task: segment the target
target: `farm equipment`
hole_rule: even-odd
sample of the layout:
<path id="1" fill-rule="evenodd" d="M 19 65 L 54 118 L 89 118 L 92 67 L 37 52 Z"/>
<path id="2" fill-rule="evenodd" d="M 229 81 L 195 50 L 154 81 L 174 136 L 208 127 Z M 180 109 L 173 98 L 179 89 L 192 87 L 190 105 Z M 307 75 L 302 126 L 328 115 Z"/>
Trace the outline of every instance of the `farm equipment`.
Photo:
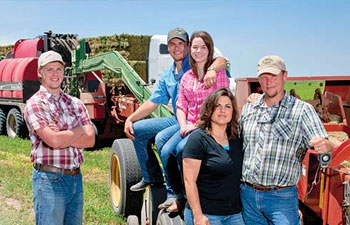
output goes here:
<path id="1" fill-rule="evenodd" d="M 89 57 L 90 48 L 88 43 L 83 40 L 79 42 L 76 35 L 72 34 L 55 34 L 51 32 L 46 32 L 45 34 L 34 39 L 22 39 L 17 41 L 11 51 L 9 51 L 5 58 L 0 61 L 0 134 L 6 134 L 10 137 L 27 137 L 27 130 L 23 118 L 23 111 L 26 100 L 30 98 L 40 87 L 40 83 L 37 76 L 37 60 L 41 53 L 52 50 L 60 53 L 67 66 L 62 87 L 63 91 L 79 98 L 83 101 L 89 111 L 89 115 L 93 122 L 99 140 L 104 139 L 113 139 L 123 137 L 122 129 L 125 118 L 133 112 L 151 93 L 146 84 L 120 54 L 116 51 L 109 52 Z M 102 75 L 104 71 L 111 71 L 115 76 L 114 82 L 107 83 L 102 80 Z M 164 107 L 159 107 L 152 116 L 170 115 L 169 110 Z M 158 66 L 153 64 L 147 66 L 151 68 Z"/>
<path id="2" fill-rule="evenodd" d="M 37 75 L 37 60 L 41 53 L 52 50 L 60 53 L 66 65 L 62 90 L 81 99 L 88 111 L 90 117 L 93 122 L 97 140 L 106 139 L 115 139 L 110 156 L 110 190 L 113 209 L 117 215 L 140 215 L 142 225 L 152 220 L 154 225 L 158 218 L 160 222 L 157 224 L 182 223 L 176 221 L 184 221 L 178 216 L 170 216 L 165 212 L 161 212 L 158 217 L 158 204 L 165 200 L 165 187 L 149 188 L 144 195 L 142 192 L 130 192 L 129 187 L 141 179 L 141 174 L 133 145 L 129 139 L 122 139 L 124 135 L 123 128 L 125 119 L 138 108 L 141 103 L 150 96 L 151 92 L 148 86 L 154 83 L 161 72 L 157 62 L 153 57 L 161 57 L 165 63 L 167 52 L 165 35 L 152 37 L 156 45 L 151 40 L 147 66 L 149 71 L 153 71 L 149 82 L 145 83 L 118 51 L 111 51 L 89 57 L 90 48 L 89 44 L 83 40 L 78 40 L 77 35 L 69 34 L 56 34 L 48 32 L 34 39 L 22 39 L 16 42 L 12 50 L 0 62 L 0 134 L 6 134 L 10 137 L 26 137 L 28 132 L 23 117 L 23 111 L 26 101 L 41 87 Z M 170 107 L 160 106 L 152 113 L 151 117 L 168 116 L 172 114 Z M 104 82 L 102 78 L 105 71 L 113 72 L 113 82 Z M 129 220 L 135 223 L 135 216 L 131 216 Z"/>
<path id="3" fill-rule="evenodd" d="M 0 56 L 0 134 L 6 134 L 11 137 L 25 137 L 27 132 L 22 113 L 26 101 L 39 89 L 40 83 L 37 76 L 37 61 L 40 54 L 49 50 L 57 51 L 62 55 L 67 67 L 65 73 L 62 87 L 64 91 L 81 99 L 86 106 L 94 124 L 97 140 L 106 139 L 115 139 L 111 150 L 109 179 L 112 207 L 116 214 L 128 217 L 128 224 L 133 225 L 140 224 L 185 224 L 181 214 L 172 214 L 162 210 L 158 210 L 158 205 L 166 199 L 165 187 L 148 187 L 144 193 L 129 191 L 130 187 L 142 178 L 133 144 L 130 139 L 124 139 L 123 127 L 125 119 L 138 108 L 141 103 L 150 96 L 151 92 L 150 86 L 157 77 L 148 76 L 148 81 L 143 81 L 122 56 L 116 51 L 89 56 L 90 49 L 89 44 L 82 40 L 77 40 L 77 35 L 69 34 L 55 34 L 48 32 L 34 39 L 24 39 L 17 41 L 13 48 L 4 58 Z M 302 99 L 307 101 L 315 107 L 324 123 L 327 132 L 342 132 L 347 137 L 343 139 L 335 138 L 339 145 L 332 155 L 325 155 L 319 156 L 314 150 L 308 150 L 302 163 L 302 176 L 298 185 L 299 197 L 300 202 L 314 213 L 325 224 L 333 225 L 338 224 L 350 224 L 350 164 L 345 160 L 350 160 L 350 141 L 345 139 L 350 138 L 350 76 L 320 76 L 318 77 L 289 77 L 286 86 L 288 91 L 295 89 Z M 239 109 L 243 106 L 245 100 L 251 92 L 259 92 L 259 84 L 257 78 L 237 78 L 236 83 L 236 93 Z M 158 52 L 160 57 L 166 57 L 166 38 L 148 51 Z M 317 85 L 312 87 L 322 90 L 319 98 L 314 99 L 314 90 L 308 95 L 302 95 L 298 90 L 311 88 L 313 83 Z M 157 109 L 151 116 L 156 117 L 171 115 L 171 109 L 165 105 Z M 106 70 L 114 74 L 112 82 L 103 82 L 103 76 Z M 161 60 L 152 60 L 150 54 L 146 60 L 150 63 Z M 152 64 L 147 64 L 148 70 L 152 72 Z"/>
<path id="4" fill-rule="evenodd" d="M 285 87 L 287 92 L 294 88 L 297 94 L 303 95 L 301 98 L 314 106 L 320 117 L 324 122 L 324 126 L 329 135 L 329 139 L 338 145 L 332 154 L 319 154 L 309 148 L 302 163 L 302 175 L 298 185 L 298 195 L 302 208 L 312 212 L 317 217 L 318 223 L 333 225 L 346 224 L 350 224 L 350 163 L 346 160 L 350 160 L 350 123 L 349 99 L 350 93 L 350 76 L 322 76 L 318 77 L 288 77 Z M 250 93 L 259 92 L 259 84 L 257 78 L 237 78 L 236 92 L 239 108 L 241 110 L 245 100 Z M 311 219 L 304 216 L 304 224 L 313 224 L 314 219 Z M 309 89 L 310 94 L 302 93 L 303 88 L 305 90 Z M 314 92 L 318 87 L 320 90 L 320 96 L 316 96 L 318 91 Z"/>

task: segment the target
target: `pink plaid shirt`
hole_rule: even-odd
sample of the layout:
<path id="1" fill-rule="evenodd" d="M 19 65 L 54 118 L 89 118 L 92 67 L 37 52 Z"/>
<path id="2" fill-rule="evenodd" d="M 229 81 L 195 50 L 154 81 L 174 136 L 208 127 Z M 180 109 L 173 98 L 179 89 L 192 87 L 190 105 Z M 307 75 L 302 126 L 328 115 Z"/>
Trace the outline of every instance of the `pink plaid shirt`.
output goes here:
<path id="1" fill-rule="evenodd" d="M 178 99 L 176 104 L 177 108 L 181 109 L 185 114 L 188 122 L 193 124 L 199 119 L 200 109 L 202 104 L 206 98 L 212 92 L 217 89 L 222 88 L 229 88 L 229 80 L 224 69 L 217 72 L 217 80 L 215 84 L 211 87 L 207 89 L 204 86 L 204 82 L 202 81 L 198 82 L 196 88 L 195 85 L 196 77 L 192 70 L 188 70 L 183 76 L 181 80 L 180 85 Z"/>
<path id="2" fill-rule="evenodd" d="M 54 149 L 42 141 L 35 131 L 41 128 L 47 127 L 50 121 L 56 124 L 60 130 L 70 130 L 78 126 L 93 124 L 89 118 L 88 113 L 83 103 L 78 99 L 61 92 L 59 100 L 56 100 L 54 95 L 48 91 L 45 87 L 41 86 L 39 91 L 32 96 L 26 103 L 26 106 L 24 111 L 24 115 L 29 131 L 30 138 L 32 145 L 32 149 L 30 157 L 32 162 L 46 165 L 50 165 L 61 168 L 68 169 L 73 169 L 79 167 L 84 161 L 83 153 L 81 148 L 71 147 L 59 149 Z"/>

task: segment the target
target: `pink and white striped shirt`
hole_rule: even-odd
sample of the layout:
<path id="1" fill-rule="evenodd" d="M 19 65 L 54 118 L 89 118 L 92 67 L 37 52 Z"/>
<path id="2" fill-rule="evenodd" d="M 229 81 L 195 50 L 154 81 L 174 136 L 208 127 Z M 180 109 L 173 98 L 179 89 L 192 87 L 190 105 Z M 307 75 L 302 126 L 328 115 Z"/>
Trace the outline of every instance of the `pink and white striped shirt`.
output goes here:
<path id="1" fill-rule="evenodd" d="M 204 82 L 202 81 L 198 82 L 196 77 L 192 70 L 188 70 L 183 76 L 181 80 L 180 85 L 177 103 L 176 104 L 177 108 L 182 110 L 185 114 L 188 122 L 193 124 L 199 119 L 200 109 L 203 102 L 208 97 L 210 93 L 217 89 L 222 88 L 229 88 L 229 80 L 224 69 L 217 72 L 217 80 L 215 84 L 211 87 L 207 89 L 204 86 Z"/>

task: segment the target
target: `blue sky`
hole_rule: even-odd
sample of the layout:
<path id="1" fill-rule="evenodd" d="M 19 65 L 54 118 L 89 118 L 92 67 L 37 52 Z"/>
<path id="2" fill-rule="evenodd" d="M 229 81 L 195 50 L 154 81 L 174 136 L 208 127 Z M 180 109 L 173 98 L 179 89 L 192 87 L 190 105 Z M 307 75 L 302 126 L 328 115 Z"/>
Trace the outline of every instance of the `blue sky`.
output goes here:
<path id="1" fill-rule="evenodd" d="M 63 0 L 59 1 L 41 0 L 34 1 L 30 0 L 0 0 L 0 45 L 13 44 L 17 39 L 26 38 L 33 38 L 51 29 L 54 33 L 73 33 L 78 34 L 80 38 L 126 33 L 133 34 L 167 34 L 168 30 L 177 26 L 183 27 L 191 34 L 194 30 L 206 30 L 212 35 L 215 45 L 231 62 L 231 74 L 235 77 L 255 76 L 257 61 L 266 54 L 278 54 L 286 61 L 287 69 L 292 76 L 333 75 L 350 75 L 350 0 L 242 0 L 238 1 L 222 0 L 195 0 L 179 1 L 157 0 L 153 1 L 139 0 L 118 1 L 106 0 Z"/>

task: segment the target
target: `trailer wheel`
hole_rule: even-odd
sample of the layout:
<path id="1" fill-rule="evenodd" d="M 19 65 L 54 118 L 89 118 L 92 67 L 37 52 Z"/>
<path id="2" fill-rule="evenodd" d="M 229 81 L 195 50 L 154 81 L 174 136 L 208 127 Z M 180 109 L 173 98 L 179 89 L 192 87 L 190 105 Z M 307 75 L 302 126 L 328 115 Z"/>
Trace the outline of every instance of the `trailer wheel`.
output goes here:
<path id="1" fill-rule="evenodd" d="M 111 151 L 110 158 L 110 167 L 109 176 L 110 192 L 112 204 L 113 209 L 116 215 L 124 214 L 125 217 L 132 215 L 140 215 L 142 204 L 143 192 L 134 192 L 129 189 L 134 184 L 140 181 L 142 177 L 138 162 L 133 143 L 130 139 L 118 139 L 114 141 Z"/>
<path id="2" fill-rule="evenodd" d="M 127 225 L 139 225 L 139 221 L 137 216 L 133 215 L 129 215 L 127 218 Z"/>
<path id="3" fill-rule="evenodd" d="M 2 135 L 6 134 L 6 116 L 3 110 L 1 108 L 0 111 L 0 135 Z"/>
<path id="4" fill-rule="evenodd" d="M 157 225 L 185 225 L 184 218 L 183 220 L 183 215 L 179 213 L 170 213 L 168 212 L 164 209 L 163 209 L 159 212 L 157 220 Z"/>
<path id="5" fill-rule="evenodd" d="M 22 115 L 17 108 L 13 108 L 8 112 L 7 119 L 7 123 L 6 128 L 7 126 L 7 135 L 12 138 L 18 137 L 25 138 L 27 134 L 27 130 L 24 119 Z"/>

